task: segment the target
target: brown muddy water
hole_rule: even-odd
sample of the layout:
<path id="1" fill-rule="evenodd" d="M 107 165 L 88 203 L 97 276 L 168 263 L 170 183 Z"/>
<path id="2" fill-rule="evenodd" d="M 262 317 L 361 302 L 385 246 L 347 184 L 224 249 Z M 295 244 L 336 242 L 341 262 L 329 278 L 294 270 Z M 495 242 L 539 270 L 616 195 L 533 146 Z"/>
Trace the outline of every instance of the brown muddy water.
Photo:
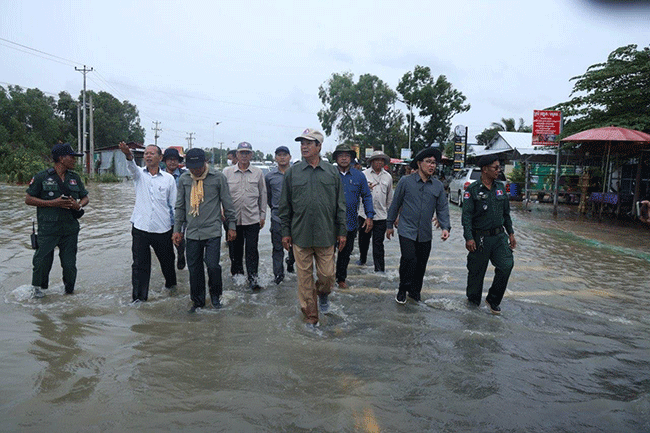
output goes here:
<path id="1" fill-rule="evenodd" d="M 65 297 L 56 256 L 47 296 L 40 300 L 30 299 L 31 257 L 29 238 L 35 209 L 24 205 L 25 186 L 0 185 L 2 225 L 0 229 L 0 318 L 1 358 L 0 430 L 28 432 L 59 431 L 119 432 L 130 431 L 317 432 L 466 432 L 483 431 L 532 432 L 650 432 L 650 230 L 640 225 L 583 220 L 565 210 L 554 220 L 548 207 L 534 205 L 530 213 L 515 206 L 513 217 L 518 240 L 514 268 L 500 317 L 490 315 L 485 307 L 468 309 L 465 302 L 466 258 L 458 208 L 451 206 L 452 237 L 444 244 L 435 236 L 423 290 L 424 303 L 401 306 L 393 301 L 398 281 L 399 248 L 396 239 L 387 242 L 387 273 L 381 276 L 354 264 L 359 254 L 356 247 L 349 270 L 349 289 L 332 293 L 332 311 L 311 331 L 304 325 L 298 307 L 295 275 L 290 274 L 280 286 L 273 285 L 269 227 L 260 234 L 260 273 L 266 288 L 258 294 L 249 293 L 243 280 L 232 281 L 226 249 L 222 248 L 224 275 L 224 308 L 187 315 L 190 304 L 187 269 L 179 272 L 178 292 L 167 294 L 155 259 L 149 303 L 130 305 L 131 237 L 129 219 L 134 199 L 131 183 L 90 185 L 90 204 L 84 217 L 80 236 L 76 293 Z M 486 287 L 494 274 L 488 269 Z"/>

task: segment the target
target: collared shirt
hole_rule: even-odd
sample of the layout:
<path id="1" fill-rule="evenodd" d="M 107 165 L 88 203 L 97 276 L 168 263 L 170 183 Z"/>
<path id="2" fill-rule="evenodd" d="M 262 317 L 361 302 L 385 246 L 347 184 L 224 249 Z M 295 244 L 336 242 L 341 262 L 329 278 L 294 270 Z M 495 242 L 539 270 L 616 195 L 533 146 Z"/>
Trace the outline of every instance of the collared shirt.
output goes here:
<path id="1" fill-rule="evenodd" d="M 179 179 L 181 175 L 187 171 L 189 170 L 185 169 L 182 169 L 179 167 L 178 167 L 171 173 L 170 174 L 174 177 L 177 187 L 178 185 Z"/>
<path id="2" fill-rule="evenodd" d="M 375 213 L 373 220 L 379 221 L 387 219 L 387 212 L 393 200 L 393 181 L 392 177 L 383 167 L 378 175 L 372 168 L 368 168 L 363 171 L 371 190 L 373 201 L 373 208 Z M 359 206 L 359 216 L 365 219 L 366 215 L 362 208 Z"/>
<path id="3" fill-rule="evenodd" d="M 346 212 L 347 222 L 346 226 L 348 231 L 356 230 L 358 225 L 358 209 L 360 199 L 362 200 L 363 206 L 371 219 L 374 215 L 372 196 L 367 180 L 362 172 L 351 167 L 345 172 L 339 172 L 343 185 L 346 202 Z"/>
<path id="4" fill-rule="evenodd" d="M 199 206 L 199 212 L 197 216 L 193 216 L 190 212 L 191 208 L 190 197 L 193 182 L 190 171 L 186 172 L 179 178 L 178 195 L 176 206 L 174 232 L 182 232 L 183 223 L 187 223 L 185 235 L 188 239 L 197 240 L 202 240 L 220 237 L 222 233 L 222 221 L 221 214 L 222 206 L 227 229 L 236 230 L 236 215 L 225 176 L 221 173 L 210 168 L 203 182 L 204 199 Z"/>
<path id="5" fill-rule="evenodd" d="M 39 207 L 37 209 L 38 233 L 42 235 L 61 234 L 67 235 L 79 232 L 79 221 L 72 216 L 72 212 L 68 209 L 57 207 Z M 57 179 L 58 175 L 53 167 L 36 174 L 32 179 L 27 190 L 27 194 L 33 197 L 45 200 L 54 200 L 63 194 L 59 186 Z M 80 176 L 76 173 L 70 170 L 66 170 L 64 177 L 63 183 L 68 189 L 70 194 L 75 200 L 79 200 L 88 195 Z"/>
<path id="6" fill-rule="evenodd" d="M 491 189 L 488 189 L 479 179 L 468 186 L 464 194 L 463 201 L 462 213 L 463 235 L 466 241 L 474 239 L 472 230 L 489 230 L 504 227 L 508 234 L 514 233 L 510 215 L 509 198 L 504 183 L 499 181 L 494 181 Z"/>
<path id="7" fill-rule="evenodd" d="M 267 201 L 268 205 L 271 209 L 271 219 L 273 222 L 280 223 L 280 219 L 278 215 L 279 206 L 284 178 L 284 174 L 276 168 L 265 175 L 265 179 L 267 191 Z"/>
<path id="8" fill-rule="evenodd" d="M 281 220 L 283 237 L 290 236 L 295 244 L 302 248 L 317 247 L 328 247 L 334 245 L 337 236 L 347 236 L 346 221 L 346 206 L 343 188 L 338 171 L 334 166 L 322 160 L 315 168 L 303 160 L 291 167 L 285 174 L 279 209 L 279 215 Z"/>
<path id="9" fill-rule="evenodd" d="M 399 225 L 398 229 L 399 235 L 418 242 L 426 242 L 432 240 L 432 219 L 435 211 L 440 227 L 447 230 L 451 230 L 448 204 L 443 185 L 439 180 L 431 178 L 424 182 L 417 171 L 410 175 L 404 176 L 400 179 L 396 188 L 394 198 L 387 215 L 387 229 L 393 229 L 393 224 L 399 213 Z"/>
<path id="10" fill-rule="evenodd" d="M 153 233 L 164 233 L 170 230 L 174 223 L 174 207 L 176 202 L 177 192 L 176 183 L 173 176 L 160 169 L 157 174 L 151 175 L 146 167 L 138 167 L 133 159 L 127 162 L 127 168 L 133 176 L 136 196 L 134 209 L 130 221 L 136 229 Z"/>
<path id="11" fill-rule="evenodd" d="M 258 223 L 263 219 L 266 219 L 266 214 L 267 198 L 266 185 L 262 171 L 257 167 L 250 165 L 247 169 L 242 171 L 238 164 L 224 169 L 223 173 L 226 177 L 232 199 L 237 215 L 237 225 L 250 225 Z"/>

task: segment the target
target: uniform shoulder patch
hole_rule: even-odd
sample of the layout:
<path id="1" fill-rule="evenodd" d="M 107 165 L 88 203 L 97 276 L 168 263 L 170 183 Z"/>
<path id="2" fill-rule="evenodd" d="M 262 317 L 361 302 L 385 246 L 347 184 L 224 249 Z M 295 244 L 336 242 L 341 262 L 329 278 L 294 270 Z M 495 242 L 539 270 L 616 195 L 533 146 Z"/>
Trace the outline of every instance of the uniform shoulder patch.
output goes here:
<path id="1" fill-rule="evenodd" d="M 34 182 L 34 177 L 32 177 L 29 183 L 29 185 L 32 185 Z"/>
<path id="2" fill-rule="evenodd" d="M 502 196 L 504 195 L 503 190 L 499 189 L 496 190 L 496 195 L 497 197 Z"/>
<path id="3" fill-rule="evenodd" d="M 77 185 L 77 181 L 74 179 L 70 179 L 69 182 L 70 185 Z"/>
<path id="4" fill-rule="evenodd" d="M 470 199 L 471 197 L 471 195 L 469 191 L 466 191 L 464 194 L 464 199 Z"/>

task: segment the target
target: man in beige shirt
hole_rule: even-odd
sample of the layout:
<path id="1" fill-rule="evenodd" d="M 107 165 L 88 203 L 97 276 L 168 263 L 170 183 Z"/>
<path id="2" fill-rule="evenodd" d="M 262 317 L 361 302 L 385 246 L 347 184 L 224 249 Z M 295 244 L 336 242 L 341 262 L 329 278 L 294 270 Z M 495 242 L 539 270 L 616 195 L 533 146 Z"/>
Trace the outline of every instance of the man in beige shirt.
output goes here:
<path id="1" fill-rule="evenodd" d="M 243 259 L 245 248 L 246 268 L 250 289 L 256 291 L 262 288 L 258 282 L 258 273 L 259 255 L 258 248 L 259 232 L 264 226 L 266 217 L 267 197 L 265 178 L 260 168 L 255 167 L 250 164 L 253 154 L 251 143 L 243 142 L 237 146 L 237 164 L 224 169 L 223 173 L 227 180 L 229 189 L 237 216 L 236 228 L 237 236 L 231 245 L 231 275 L 244 274 Z"/>

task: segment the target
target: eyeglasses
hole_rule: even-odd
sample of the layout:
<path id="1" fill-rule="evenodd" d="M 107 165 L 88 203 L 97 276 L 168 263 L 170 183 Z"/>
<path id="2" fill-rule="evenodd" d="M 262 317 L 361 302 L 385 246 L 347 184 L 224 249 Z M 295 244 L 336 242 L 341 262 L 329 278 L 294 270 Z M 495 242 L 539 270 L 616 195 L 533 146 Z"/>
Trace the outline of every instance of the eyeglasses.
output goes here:
<path id="1" fill-rule="evenodd" d="M 425 163 L 426 163 L 430 165 L 435 165 L 437 163 L 435 159 L 425 159 L 421 161 Z"/>
<path id="2" fill-rule="evenodd" d="M 489 168 L 494 169 L 492 170 L 499 171 L 503 169 L 503 167 L 499 165 L 497 166 L 489 166 Z"/>

